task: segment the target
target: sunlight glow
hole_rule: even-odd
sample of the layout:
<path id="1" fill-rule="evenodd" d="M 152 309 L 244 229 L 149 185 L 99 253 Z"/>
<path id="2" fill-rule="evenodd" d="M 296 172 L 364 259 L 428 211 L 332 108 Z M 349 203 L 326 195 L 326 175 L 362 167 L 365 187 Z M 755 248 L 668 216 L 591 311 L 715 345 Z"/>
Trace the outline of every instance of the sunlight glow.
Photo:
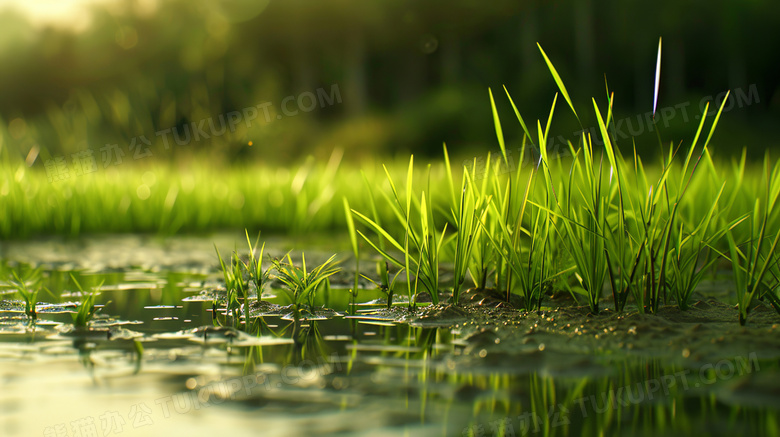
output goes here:
<path id="1" fill-rule="evenodd" d="M 88 28 L 91 22 L 91 16 L 90 9 L 95 5 L 123 7 L 122 3 L 115 0 L 37 0 L 33 1 L 25 0 L 0 0 L 0 13 L 10 9 L 16 10 L 27 16 L 32 24 L 37 27 L 51 26 L 61 28 L 67 28 L 76 31 L 83 31 Z M 157 0 L 141 0 L 135 3 L 140 12 L 154 10 Z"/>

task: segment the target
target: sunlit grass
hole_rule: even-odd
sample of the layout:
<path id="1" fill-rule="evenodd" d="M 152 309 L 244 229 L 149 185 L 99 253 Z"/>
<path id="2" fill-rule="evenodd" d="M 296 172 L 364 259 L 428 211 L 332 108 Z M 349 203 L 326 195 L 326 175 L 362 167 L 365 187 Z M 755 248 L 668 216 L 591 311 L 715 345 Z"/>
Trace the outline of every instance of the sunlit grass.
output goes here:
<path id="1" fill-rule="evenodd" d="M 488 161 L 484 177 L 488 182 L 480 186 L 468 178 L 476 173 L 477 163 L 464 169 L 460 200 L 456 197 L 449 161 L 445 150 L 445 180 L 450 192 L 450 221 L 456 233 L 448 240 L 445 222 L 441 232 L 442 240 L 454 245 L 455 280 L 452 289 L 453 302 L 457 304 L 465 265 L 471 266 L 476 286 L 486 287 L 488 272 L 495 274 L 492 286 L 523 296 L 527 310 L 539 309 L 556 281 L 584 299 L 592 313 L 597 313 L 606 284 L 612 289 L 615 311 L 623 311 L 629 296 L 633 296 L 639 311 L 656 313 L 661 305 L 674 301 L 683 310 L 687 309 L 693 292 L 720 255 L 733 263 L 739 306 L 739 322 L 744 325 L 754 298 L 767 299 L 778 310 L 778 259 L 775 253 L 780 237 L 774 205 L 780 190 L 780 177 L 768 154 L 764 158 L 765 172 L 749 185 L 744 183 L 744 157 L 737 180 L 731 181 L 717 170 L 708 148 L 725 105 L 725 98 L 713 119 L 703 146 L 697 144 L 707 120 L 708 105 L 690 146 L 668 144 L 668 153 L 663 153 L 653 182 L 635 150 L 630 161 L 625 159 L 609 133 L 614 95 L 608 93 L 608 112 L 603 116 L 595 99 L 593 105 L 604 149 L 597 148 L 591 135 L 582 134 L 578 145 L 568 144 L 573 156 L 567 171 L 560 160 L 551 160 L 546 150 L 557 99 L 557 94 L 544 127 L 538 119 L 536 136 L 532 135 L 507 91 L 526 141 L 539 153 L 538 161 L 530 165 L 527 182 L 520 178 L 523 161 L 514 175 L 506 176 Z M 416 269 L 416 285 L 429 246 L 417 243 L 419 232 L 436 240 L 436 229 L 429 229 L 424 189 L 418 196 L 411 188 L 413 166 L 410 160 L 405 210 L 390 176 L 396 216 L 405 229 L 403 240 L 356 210 L 354 214 L 378 236 L 379 244 L 360 234 L 381 255 L 409 273 L 412 267 Z M 506 167 L 510 167 L 501 123 L 491 91 L 490 96 L 497 138 Z M 559 74 L 540 46 L 544 60 L 575 117 L 580 120 Z M 410 225 L 410 205 L 416 205 L 422 221 L 418 231 Z M 402 261 L 380 245 L 384 238 L 404 256 Z M 742 196 L 757 198 L 752 210 L 735 202 Z M 734 236 L 739 224 L 746 220 L 751 225 L 738 241 Z M 436 269 L 430 261 L 422 273 L 424 284 Z M 728 190 L 727 203 L 722 206 L 720 200 Z M 482 216 L 483 205 L 488 207 L 489 214 Z M 410 296 L 418 293 L 409 286 Z M 723 253 L 728 246 L 731 258 Z"/>

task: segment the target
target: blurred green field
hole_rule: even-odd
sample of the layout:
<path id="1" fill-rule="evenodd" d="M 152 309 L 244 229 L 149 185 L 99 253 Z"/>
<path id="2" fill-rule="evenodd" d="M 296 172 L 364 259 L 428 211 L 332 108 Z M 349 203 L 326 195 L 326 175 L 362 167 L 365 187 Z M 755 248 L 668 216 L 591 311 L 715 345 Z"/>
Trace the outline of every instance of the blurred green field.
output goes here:
<path id="1" fill-rule="evenodd" d="M 110 232 L 192 233 L 225 229 L 243 229 L 297 233 L 312 231 L 346 231 L 342 197 L 346 197 L 354 209 L 366 211 L 369 207 L 367 183 L 375 190 L 391 190 L 381 165 L 385 164 L 396 181 L 405 181 L 408 160 L 365 161 L 361 164 L 342 162 L 340 151 L 336 151 L 329 158 L 322 160 L 311 157 L 298 166 L 286 166 L 255 164 L 239 165 L 207 164 L 201 160 L 185 164 L 133 162 L 79 175 L 72 172 L 68 178 L 52 182 L 44 169 L 27 167 L 24 162 L 3 163 L 0 173 L 0 237 L 5 238 L 23 238 L 38 235 L 78 235 L 83 233 Z M 725 181 L 724 198 L 735 198 L 735 211 L 749 211 L 766 181 L 760 163 L 746 164 L 741 184 L 736 182 L 739 161 L 716 161 L 717 173 L 696 179 L 695 189 L 703 191 L 687 196 L 681 211 L 702 214 L 696 203 L 714 195 L 713 190 Z M 443 159 L 431 159 L 430 181 L 431 195 L 440 217 L 449 215 L 449 196 Z M 418 159 L 414 185 L 424 190 L 428 184 L 425 172 L 426 160 Z M 651 180 L 660 174 L 661 164 L 650 162 L 645 170 Z M 470 163 L 475 157 L 470 159 L 453 159 L 454 177 L 460 178 L 462 163 Z M 566 179 L 565 171 L 572 158 L 560 158 L 562 184 Z M 386 219 L 393 219 L 391 210 L 378 203 L 379 214 Z M 521 171 L 527 175 L 533 166 L 526 161 Z M 780 229 L 776 216 L 771 225 Z"/>

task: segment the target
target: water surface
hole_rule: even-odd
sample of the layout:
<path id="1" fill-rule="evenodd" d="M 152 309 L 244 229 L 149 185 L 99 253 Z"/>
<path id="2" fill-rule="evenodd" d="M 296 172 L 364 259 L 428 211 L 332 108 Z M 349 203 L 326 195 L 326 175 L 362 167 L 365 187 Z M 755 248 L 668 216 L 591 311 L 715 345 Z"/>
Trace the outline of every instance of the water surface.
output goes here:
<path id="1" fill-rule="evenodd" d="M 521 317 L 505 326 L 459 324 L 443 327 L 404 324 L 378 318 L 337 318 L 296 323 L 277 316 L 263 317 L 255 335 L 213 327 L 212 302 L 196 298 L 219 283 L 214 241 L 223 253 L 243 244 L 240 235 L 225 234 L 203 238 L 171 238 L 107 236 L 84 239 L 2 243 L 2 274 L 35 266 L 44 268 L 47 291 L 38 295 L 40 314 L 34 330 L 19 308 L 19 296 L 5 293 L 0 320 L 0 433 L 5 436 L 174 435 L 251 435 L 428 436 L 475 435 L 777 435 L 780 404 L 777 351 L 734 349 L 693 359 L 691 352 L 675 360 L 643 353 L 640 340 L 629 354 L 626 348 L 589 348 L 580 343 L 548 337 L 511 326 L 531 319 Z M 96 303 L 103 305 L 89 335 L 71 335 L 69 308 L 80 299 L 70 278 L 72 272 L 86 289 L 103 283 Z M 348 291 L 336 289 L 318 302 L 345 313 L 349 311 Z M 285 254 L 293 243 L 275 239 L 269 248 L 272 254 Z M 377 291 L 360 290 L 360 302 L 382 297 Z M 269 290 L 274 302 L 287 303 L 283 290 Z M 311 254 L 327 253 L 329 244 L 312 243 Z"/>

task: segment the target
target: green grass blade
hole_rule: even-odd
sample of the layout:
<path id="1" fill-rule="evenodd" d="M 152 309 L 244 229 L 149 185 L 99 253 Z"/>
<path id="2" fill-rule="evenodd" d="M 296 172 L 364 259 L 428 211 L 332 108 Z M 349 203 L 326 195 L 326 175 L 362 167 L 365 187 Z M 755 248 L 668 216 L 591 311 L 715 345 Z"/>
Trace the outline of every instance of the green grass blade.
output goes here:
<path id="1" fill-rule="evenodd" d="M 498 113 L 495 104 L 494 98 L 491 90 L 489 87 L 489 93 L 492 112 L 494 122 L 494 126 L 497 138 L 501 151 L 503 157 L 508 166 L 508 161 L 504 137 Z"/>
<path id="2" fill-rule="evenodd" d="M 580 120 L 578 116 L 564 84 L 557 71 L 539 43 L 536 43 L 552 75 L 564 98 L 568 104 L 578 121 Z"/>
<path id="3" fill-rule="evenodd" d="M 659 42 L 658 49 L 656 69 L 655 76 L 654 97 L 653 102 L 653 118 L 656 112 L 659 92 L 660 78 L 661 60 L 662 38 L 659 38 Z"/>

